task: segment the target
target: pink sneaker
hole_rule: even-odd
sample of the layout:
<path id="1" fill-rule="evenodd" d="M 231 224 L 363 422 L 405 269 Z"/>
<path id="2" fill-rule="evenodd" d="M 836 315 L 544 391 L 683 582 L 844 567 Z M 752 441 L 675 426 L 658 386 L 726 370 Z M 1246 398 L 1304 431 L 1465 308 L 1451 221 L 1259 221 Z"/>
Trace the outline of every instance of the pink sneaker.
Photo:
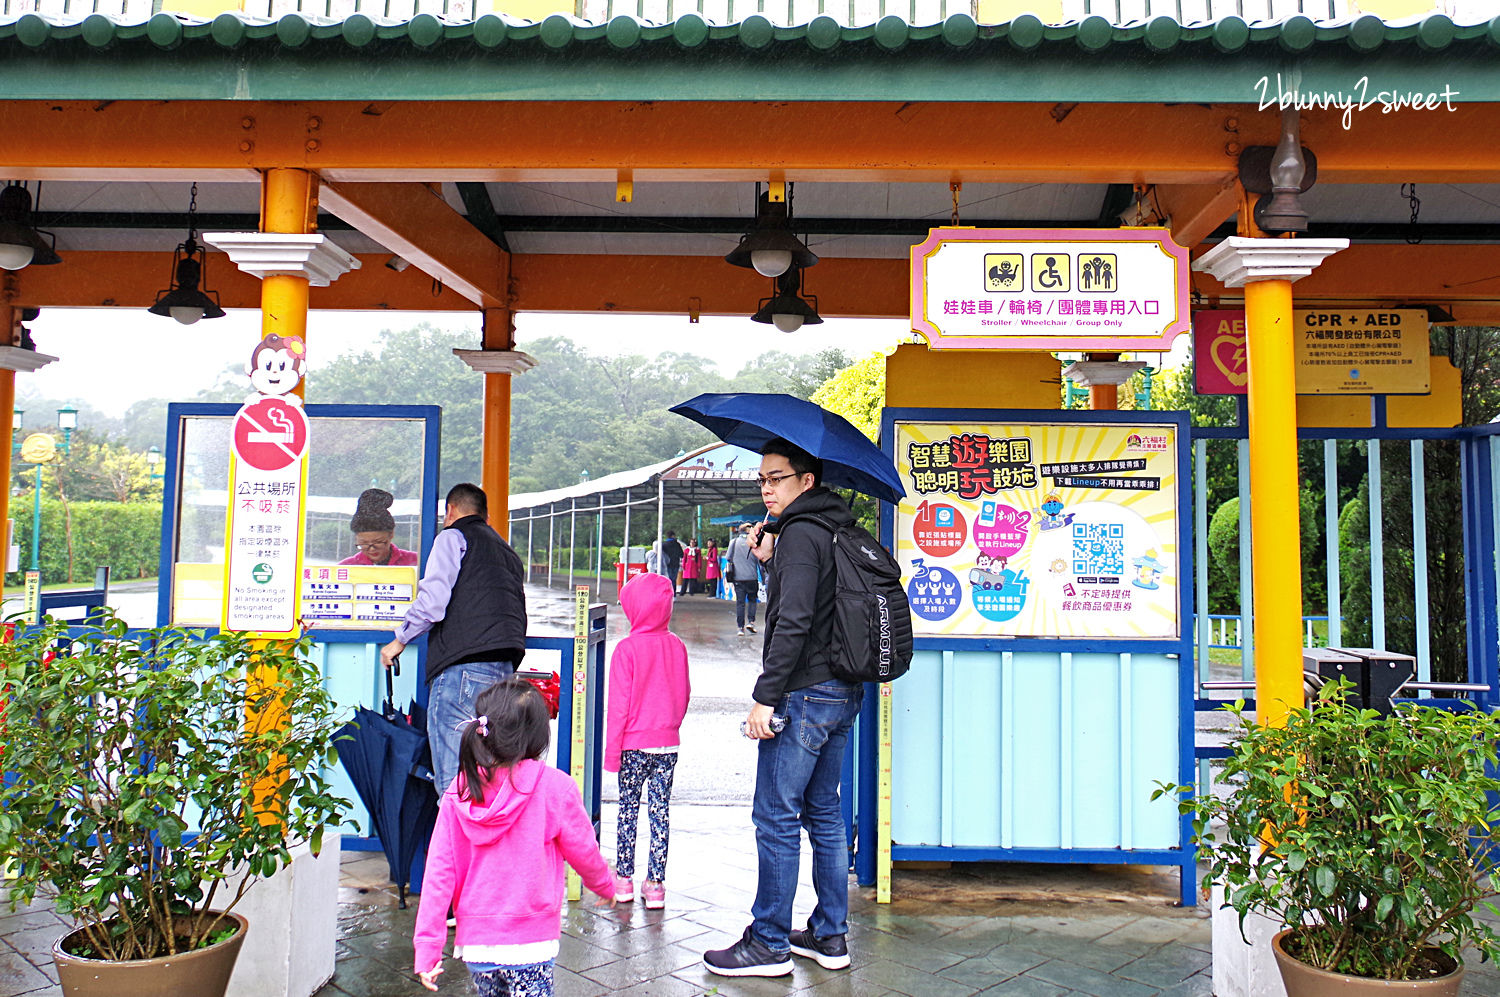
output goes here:
<path id="1" fill-rule="evenodd" d="M 663 909 L 665 905 L 665 891 L 664 884 L 659 882 L 643 881 L 642 892 L 645 909 Z"/>
<path id="2" fill-rule="evenodd" d="M 615 901 L 623 903 L 634 901 L 634 884 L 631 877 L 615 876 Z"/>

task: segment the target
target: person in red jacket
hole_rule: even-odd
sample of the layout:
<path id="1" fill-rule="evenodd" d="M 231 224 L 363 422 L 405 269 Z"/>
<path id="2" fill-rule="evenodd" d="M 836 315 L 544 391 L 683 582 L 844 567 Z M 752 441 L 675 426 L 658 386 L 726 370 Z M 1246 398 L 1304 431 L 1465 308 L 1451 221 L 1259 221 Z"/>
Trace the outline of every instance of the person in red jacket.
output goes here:
<path id="1" fill-rule="evenodd" d="M 477 696 L 474 716 L 466 722 L 459 750 L 460 773 L 444 794 L 429 848 L 414 935 L 415 971 L 426 989 L 437 991 L 450 904 L 456 919 L 454 956 L 466 962 L 480 997 L 498 997 L 503 994 L 548 997 L 553 994 L 554 964 L 559 950 L 560 916 L 565 884 L 564 862 L 572 866 L 604 904 L 613 905 L 613 876 L 597 845 L 577 784 L 565 773 L 542 761 L 549 744 L 548 712 L 540 693 L 526 681 L 512 677 L 491 685 Z"/>
<path id="2" fill-rule="evenodd" d="M 620 600 L 632 631 L 615 647 L 610 664 L 604 769 L 619 772 L 619 798 L 614 898 L 621 902 L 633 901 L 637 822 L 642 792 L 649 785 L 650 841 L 646 877 L 640 894 L 648 910 L 665 907 L 664 879 L 668 848 L 670 799 L 682 724 L 691 694 L 685 644 L 668 629 L 673 605 L 673 586 L 664 575 L 646 574 L 635 576 L 620 591 Z"/>

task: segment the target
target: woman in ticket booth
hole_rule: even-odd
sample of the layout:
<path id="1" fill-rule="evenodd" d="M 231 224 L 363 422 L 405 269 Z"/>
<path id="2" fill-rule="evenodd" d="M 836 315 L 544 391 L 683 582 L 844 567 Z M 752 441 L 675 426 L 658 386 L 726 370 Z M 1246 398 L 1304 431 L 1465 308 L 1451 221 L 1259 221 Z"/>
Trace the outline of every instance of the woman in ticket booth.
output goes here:
<path id="1" fill-rule="evenodd" d="M 376 488 L 368 488 L 359 496 L 356 510 L 351 518 L 350 527 L 355 539 L 356 553 L 338 562 L 345 565 L 416 566 L 420 561 L 416 552 L 401 549 L 393 543 L 395 524 L 390 508 L 394 500 L 392 493 Z"/>

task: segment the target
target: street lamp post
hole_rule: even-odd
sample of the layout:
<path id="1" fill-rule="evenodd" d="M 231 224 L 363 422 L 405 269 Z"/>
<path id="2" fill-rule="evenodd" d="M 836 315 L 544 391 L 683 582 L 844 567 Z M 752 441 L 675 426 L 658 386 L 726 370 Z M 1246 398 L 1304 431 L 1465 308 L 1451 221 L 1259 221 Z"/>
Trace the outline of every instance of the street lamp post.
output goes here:
<path id="1" fill-rule="evenodd" d="M 164 474 L 158 470 L 161 463 L 162 457 L 160 449 L 154 444 L 148 449 L 146 457 L 150 473 L 148 478 L 152 481 L 158 481 L 163 479 Z"/>
<path id="2" fill-rule="evenodd" d="M 64 435 L 61 443 L 54 448 L 50 439 L 43 434 L 35 434 L 42 437 L 41 453 L 31 452 L 29 456 L 27 443 L 35 437 L 28 437 L 22 444 L 18 451 L 23 457 L 34 461 L 33 520 L 31 535 L 31 553 L 30 572 L 40 573 L 40 547 L 42 472 L 43 465 L 55 459 L 57 449 L 65 456 L 70 452 L 71 436 L 77 425 L 77 409 L 67 405 L 57 410 L 57 425 Z M 24 414 L 22 410 L 14 409 L 15 426 L 19 428 Z"/>

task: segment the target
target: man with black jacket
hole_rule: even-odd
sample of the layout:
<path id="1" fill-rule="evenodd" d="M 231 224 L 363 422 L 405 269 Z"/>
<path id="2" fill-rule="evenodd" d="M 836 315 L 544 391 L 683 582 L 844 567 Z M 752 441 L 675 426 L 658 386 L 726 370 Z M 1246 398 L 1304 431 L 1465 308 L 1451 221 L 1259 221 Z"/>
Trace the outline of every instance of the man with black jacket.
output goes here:
<path id="1" fill-rule="evenodd" d="M 778 522 L 753 534 L 755 554 L 768 565 L 768 594 L 762 672 L 753 691 L 754 704 L 746 722 L 747 736 L 760 740 L 752 819 L 757 833 L 758 882 L 751 924 L 734 946 L 705 953 L 704 964 L 709 971 L 724 976 L 780 976 L 792 972 L 791 952 L 810 958 L 826 969 L 847 968 L 848 857 L 846 831 L 839 798 L 844 747 L 861 704 L 863 685 L 834 678 L 830 667 L 835 595 L 832 532 L 804 515 L 812 513 L 839 525 L 854 521 L 846 502 L 821 485 L 822 461 L 780 438 L 764 445 L 759 477 L 762 499 Z M 792 930 L 793 903 L 798 879 L 800 829 L 806 827 L 813 852 L 813 883 L 818 901 L 805 929 Z"/>
<path id="2" fill-rule="evenodd" d="M 455 485 L 447 495 L 444 528 L 435 539 L 416 598 L 390 643 L 381 648 L 382 664 L 390 669 L 405 647 L 424 632 L 429 634 L 426 668 L 428 687 L 427 726 L 438 793 L 445 791 L 457 775 L 461 722 L 472 717 L 474 700 L 485 687 L 512 675 L 524 655 L 527 624 L 523 566 L 515 550 L 488 524 L 486 494 L 474 484 Z"/>

